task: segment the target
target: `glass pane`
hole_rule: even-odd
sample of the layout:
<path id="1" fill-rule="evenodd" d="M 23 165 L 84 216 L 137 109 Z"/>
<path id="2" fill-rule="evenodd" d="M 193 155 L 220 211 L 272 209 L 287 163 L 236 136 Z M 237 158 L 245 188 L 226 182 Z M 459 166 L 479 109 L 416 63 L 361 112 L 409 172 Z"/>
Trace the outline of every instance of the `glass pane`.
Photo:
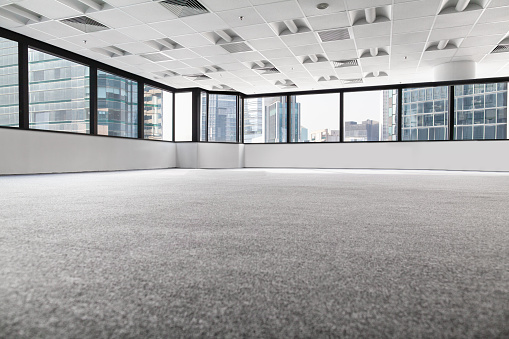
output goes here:
<path id="1" fill-rule="evenodd" d="M 83 133 L 90 133 L 90 97 L 89 84 L 90 80 L 88 67 L 37 50 L 29 49 L 28 53 L 29 61 L 29 128 L 37 129 Z"/>
<path id="2" fill-rule="evenodd" d="M 200 106 L 201 111 L 200 118 L 200 132 L 201 130 L 200 137 L 200 141 L 207 141 L 206 135 L 207 131 L 206 118 L 207 120 L 207 93 L 205 92 L 201 92 L 201 102 Z"/>
<path id="3" fill-rule="evenodd" d="M 209 94 L 209 102 L 208 109 L 209 107 L 208 124 L 208 141 L 217 142 L 237 142 L 237 96 L 233 95 L 227 95 Z"/>
<path id="4" fill-rule="evenodd" d="M 287 110 L 286 95 L 279 97 L 272 97 L 250 98 L 244 100 L 244 143 L 278 143 L 287 141 Z"/>
<path id="5" fill-rule="evenodd" d="M 393 141 L 397 140 L 397 90 L 383 90 L 379 91 L 353 92 L 348 92 L 344 94 L 344 142 L 367 141 Z M 420 98 L 425 99 L 425 91 L 416 92 L 409 97 L 417 102 Z M 408 124 L 405 121 L 405 125 L 414 125 L 411 119 Z M 407 110 L 413 110 L 413 107 L 407 107 Z M 417 104 L 415 109 L 418 109 Z"/>
<path id="6" fill-rule="evenodd" d="M 0 126 L 15 127 L 19 127 L 19 107 L 18 84 L 18 43 L 6 39 L 0 38 Z"/>
<path id="7" fill-rule="evenodd" d="M 145 85 L 144 90 L 144 139 L 172 141 L 172 131 L 173 119 L 172 115 L 173 96 L 172 92 L 165 91 L 151 86 Z"/>
<path id="8" fill-rule="evenodd" d="M 292 142 L 336 142 L 340 141 L 339 130 L 340 96 L 337 92 L 333 94 L 301 95 L 291 97 L 291 138 Z"/>
<path id="9" fill-rule="evenodd" d="M 137 101 L 137 82 L 99 70 L 98 73 L 98 92 L 105 95 L 98 97 L 98 135 L 104 135 L 125 137 L 136 138 L 138 135 L 138 116 L 137 112 L 138 108 Z"/>
<path id="10" fill-rule="evenodd" d="M 402 140 L 444 140 L 448 139 L 448 117 L 449 115 L 448 86 L 442 86 L 440 87 L 430 87 L 425 89 L 430 94 L 425 96 L 423 101 L 416 102 L 407 100 L 408 97 L 415 97 L 414 93 L 420 93 L 423 89 L 421 88 L 415 88 L 403 89 L 403 110 L 402 115 L 405 122 L 408 119 L 415 121 L 415 125 L 409 125 L 403 124 L 402 128 L 403 136 Z M 473 108 L 473 96 L 471 96 L 469 101 L 456 100 L 456 106 L 460 106 L 467 110 Z M 466 85 L 461 88 L 462 93 L 473 93 L 475 87 Z M 466 113 L 462 115 L 457 115 L 457 119 L 459 119 L 463 122 L 467 121 L 469 117 Z M 415 104 L 423 106 L 422 111 L 417 109 L 412 109 Z"/>
<path id="11" fill-rule="evenodd" d="M 183 92 L 181 93 L 175 93 L 175 141 L 192 141 L 192 92 Z"/>
<path id="12" fill-rule="evenodd" d="M 463 129 L 457 129 L 458 133 L 454 137 L 455 140 L 468 140 L 475 139 L 479 140 L 486 139 L 507 139 L 506 131 L 507 121 L 506 115 L 507 109 L 507 83 L 489 83 L 483 84 L 456 86 L 454 93 L 456 101 L 461 101 L 464 105 L 455 105 L 455 126 L 466 125 Z M 457 90 L 458 88 L 467 87 L 475 89 L 472 91 Z"/>

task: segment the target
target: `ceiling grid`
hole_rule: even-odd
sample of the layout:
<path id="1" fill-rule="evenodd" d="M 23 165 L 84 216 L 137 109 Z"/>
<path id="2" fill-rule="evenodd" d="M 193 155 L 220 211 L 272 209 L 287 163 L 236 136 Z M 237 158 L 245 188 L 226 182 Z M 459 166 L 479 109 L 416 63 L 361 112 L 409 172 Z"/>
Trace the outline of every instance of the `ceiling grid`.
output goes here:
<path id="1" fill-rule="evenodd" d="M 470 60 L 477 62 L 477 77 L 494 77 L 509 76 L 509 55 L 503 47 L 509 36 L 509 0 L 234 0 L 2 0 L 0 4 L 0 26 L 176 88 L 197 87 L 208 89 L 231 89 L 248 94 L 310 90 L 433 81 L 433 66 L 453 61 Z"/>

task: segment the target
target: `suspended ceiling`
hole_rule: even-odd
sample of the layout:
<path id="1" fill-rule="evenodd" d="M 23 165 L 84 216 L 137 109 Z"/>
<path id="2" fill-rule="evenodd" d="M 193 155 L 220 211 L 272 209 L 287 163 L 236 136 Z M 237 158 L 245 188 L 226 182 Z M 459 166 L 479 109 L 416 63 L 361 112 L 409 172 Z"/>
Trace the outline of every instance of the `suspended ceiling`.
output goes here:
<path id="1" fill-rule="evenodd" d="M 433 67 L 447 62 L 469 60 L 477 62 L 477 78 L 509 76 L 509 41 L 505 40 L 509 34 L 509 0 L 413 0 L 198 0 L 170 0 L 165 3 L 160 0 L 0 0 L 0 26 L 25 35 L 177 88 L 198 87 L 209 89 L 233 89 L 247 94 L 299 90 L 308 90 L 433 81 Z M 326 9 L 316 8 L 321 3 L 329 3 Z"/>

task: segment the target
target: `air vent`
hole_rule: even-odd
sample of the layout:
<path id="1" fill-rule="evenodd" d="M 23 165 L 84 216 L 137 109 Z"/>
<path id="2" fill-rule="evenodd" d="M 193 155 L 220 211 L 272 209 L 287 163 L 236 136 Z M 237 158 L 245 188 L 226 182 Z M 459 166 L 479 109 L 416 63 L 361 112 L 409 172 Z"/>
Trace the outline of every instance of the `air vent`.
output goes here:
<path id="1" fill-rule="evenodd" d="M 257 71 L 258 72 L 263 75 L 264 74 L 276 74 L 281 72 L 276 68 L 272 66 L 267 66 L 269 67 L 254 68 L 253 70 Z"/>
<path id="2" fill-rule="evenodd" d="M 61 20 L 61 22 L 79 30 L 86 33 L 96 32 L 109 29 L 108 27 L 86 16 L 82 16 L 78 17 Z"/>
<path id="3" fill-rule="evenodd" d="M 349 32 L 347 28 L 340 28 L 342 29 L 338 29 L 322 31 L 317 32 L 322 42 L 328 42 L 335 41 L 351 39 L 350 38 Z"/>
<path id="4" fill-rule="evenodd" d="M 240 43 L 221 44 L 220 46 L 230 53 L 236 53 L 252 51 L 252 50 L 247 44 L 243 42 L 238 42 Z"/>
<path id="5" fill-rule="evenodd" d="M 354 79 L 341 79 L 342 84 L 346 85 L 355 84 L 363 83 L 363 79 L 361 78 L 358 78 Z"/>
<path id="6" fill-rule="evenodd" d="M 212 86 L 212 90 L 218 90 L 229 91 L 233 91 L 234 89 L 229 86 L 228 86 L 224 84 L 222 84 L 218 85 Z"/>
<path id="7" fill-rule="evenodd" d="M 190 75 L 182 75 L 185 77 L 191 80 L 197 80 L 195 81 L 202 80 L 206 80 L 211 79 L 211 78 L 204 74 L 192 74 Z"/>
<path id="8" fill-rule="evenodd" d="M 172 59 L 165 55 L 160 53 L 154 53 L 152 54 L 148 54 L 140 55 L 143 57 L 149 60 L 154 62 L 158 62 L 172 60 Z"/>
<path id="9" fill-rule="evenodd" d="M 165 70 L 167 71 L 157 72 L 152 73 L 158 77 L 162 77 L 162 78 L 178 76 L 179 74 L 175 72 L 169 70 Z"/>
<path id="10" fill-rule="evenodd" d="M 166 0 L 159 2 L 162 6 L 180 18 L 184 17 L 197 15 L 207 13 L 209 12 L 201 3 L 195 0 Z"/>
<path id="11" fill-rule="evenodd" d="M 500 44 L 502 45 L 497 45 L 491 53 L 493 54 L 496 53 L 502 53 L 509 52 L 509 44 Z"/>
<path id="12" fill-rule="evenodd" d="M 114 46 L 104 46 L 106 47 L 96 48 L 91 48 L 91 50 L 95 52 L 112 58 L 117 57 L 125 56 L 131 54 L 124 50 Z"/>
<path id="13" fill-rule="evenodd" d="M 332 61 L 333 67 L 336 68 L 342 68 L 349 67 L 358 66 L 358 62 L 357 59 L 354 59 L 350 60 L 346 60 Z"/>

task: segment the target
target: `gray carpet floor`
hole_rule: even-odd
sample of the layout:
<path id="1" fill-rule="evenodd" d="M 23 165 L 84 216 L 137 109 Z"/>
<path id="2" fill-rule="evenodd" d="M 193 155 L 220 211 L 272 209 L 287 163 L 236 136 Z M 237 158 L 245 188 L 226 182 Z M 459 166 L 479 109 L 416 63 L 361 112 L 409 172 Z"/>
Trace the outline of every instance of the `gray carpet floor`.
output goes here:
<path id="1" fill-rule="evenodd" d="M 509 174 L 446 172 L 306 170 L 245 170 L 165 170 L 0 177 L 0 338 L 181 338 L 198 337 L 329 338 L 509 338 Z"/>

